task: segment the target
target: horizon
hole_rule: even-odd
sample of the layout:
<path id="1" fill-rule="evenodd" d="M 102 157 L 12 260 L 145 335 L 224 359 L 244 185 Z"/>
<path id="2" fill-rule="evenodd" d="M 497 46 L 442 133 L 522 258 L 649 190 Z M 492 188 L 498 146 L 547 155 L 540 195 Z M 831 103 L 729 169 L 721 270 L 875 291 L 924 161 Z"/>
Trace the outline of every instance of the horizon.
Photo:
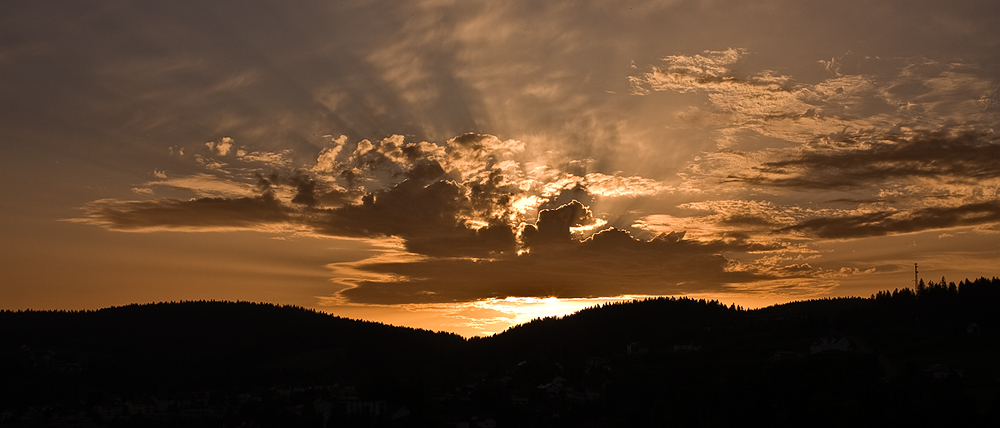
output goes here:
<path id="1" fill-rule="evenodd" d="M 736 1 L 516 2 L 501 3 L 431 1 L 272 5 L 231 2 L 116 3 L 56 5 L 14 0 L 0 5 L 0 219 L 0 309 L 81 310 L 157 301 L 240 300 L 292 305 L 351 318 L 472 336 L 498 333 L 529 320 L 636 297 L 682 296 L 758 308 L 795 301 L 856 296 L 912 286 L 917 265 L 919 278 L 959 280 L 995 276 L 1000 254 L 1000 5 L 994 1 L 888 1 L 876 7 L 859 0 L 810 4 L 781 0 L 762 5 Z"/>
<path id="2" fill-rule="evenodd" d="M 62 311 L 77 312 L 92 312 L 136 306 L 171 305 L 193 303 L 216 303 L 247 304 L 297 309 L 354 321 L 371 322 L 391 327 L 407 328 L 437 333 L 455 334 L 466 340 L 477 338 L 487 338 L 502 334 L 517 327 L 529 324 L 537 320 L 552 319 L 560 319 L 575 315 L 585 310 L 600 309 L 608 305 L 623 304 L 634 304 L 661 299 L 684 300 L 714 304 L 749 312 L 779 307 L 790 304 L 843 299 L 857 299 L 866 300 L 875 299 L 877 294 L 883 294 L 895 297 L 895 293 L 908 291 L 916 293 L 920 288 L 900 288 L 880 290 L 868 296 L 830 296 L 812 299 L 796 300 L 756 307 L 744 307 L 735 303 L 727 304 L 718 300 L 683 296 L 633 296 L 629 299 L 619 300 L 610 300 L 577 309 L 572 312 L 547 313 L 507 326 L 504 330 L 487 334 L 476 333 L 474 329 L 466 329 L 459 331 L 444 329 L 434 329 L 411 325 L 396 324 L 368 319 L 348 317 L 332 312 L 290 304 L 279 304 L 261 301 L 229 300 L 189 300 L 146 302 L 135 302 L 123 305 L 108 306 L 94 309 L 69 310 L 65 309 L 46 310 L 30 309 L 0 309 L 0 311 L 17 312 L 58 312 Z M 981 280 L 990 280 L 997 281 L 997 276 L 992 277 L 964 278 L 958 282 L 950 281 L 946 284 L 953 285 L 958 284 L 960 289 L 962 283 Z M 925 283 L 929 286 L 942 285 L 947 283 L 943 280 L 936 283 L 932 280 Z M 924 280 L 920 277 L 919 284 L 924 285 Z"/>

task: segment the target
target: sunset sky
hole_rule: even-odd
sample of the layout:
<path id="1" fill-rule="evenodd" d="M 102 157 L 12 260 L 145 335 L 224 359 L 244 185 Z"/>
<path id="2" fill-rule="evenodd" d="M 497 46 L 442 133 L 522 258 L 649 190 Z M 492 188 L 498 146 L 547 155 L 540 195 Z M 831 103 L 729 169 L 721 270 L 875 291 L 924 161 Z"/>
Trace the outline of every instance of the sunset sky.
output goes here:
<path id="1" fill-rule="evenodd" d="M 891 1 L 456 1 L 421 1 L 339 1 L 1 2 L 0 17 L 0 309 L 90 309 L 132 303 L 202 299 L 259 301 L 302 306 L 344 316 L 471 335 L 497 333 L 516 323 L 623 298 L 685 295 L 753 307 L 812 298 L 859 295 L 912 285 L 914 262 L 928 281 L 1000 274 L 1000 1 Z"/>

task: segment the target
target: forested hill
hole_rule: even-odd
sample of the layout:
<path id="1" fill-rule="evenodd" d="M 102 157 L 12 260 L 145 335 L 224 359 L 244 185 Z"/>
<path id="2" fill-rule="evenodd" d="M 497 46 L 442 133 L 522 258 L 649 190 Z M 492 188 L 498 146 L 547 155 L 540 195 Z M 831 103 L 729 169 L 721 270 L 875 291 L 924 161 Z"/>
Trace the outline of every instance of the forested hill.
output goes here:
<path id="1" fill-rule="evenodd" d="M 52 385 L 39 385 L 23 367 L 44 368 L 49 371 L 82 370 L 84 376 L 73 377 L 82 382 L 95 382 L 103 388 L 171 391 L 190 387 L 189 382 L 205 388 L 228 384 L 252 385 L 308 379 L 312 382 L 376 382 L 438 361 L 465 346 L 465 340 L 458 335 L 342 318 L 297 307 L 241 302 L 193 301 L 174 303 L 136 304 L 91 311 L 0 311 L 0 355 L 8 380 L 25 382 L 27 390 L 36 391 Z M 378 372 L 377 380 L 368 374 Z"/>
<path id="2" fill-rule="evenodd" d="M 799 336 L 810 333 L 801 340 L 812 340 L 833 330 L 842 329 L 873 334 L 877 331 L 919 330 L 924 329 L 964 331 L 970 323 L 1000 332 L 1000 277 L 947 282 L 943 277 L 940 282 L 920 282 L 916 290 L 906 288 L 880 292 L 869 297 L 832 298 L 793 302 L 754 310 L 749 310 L 715 301 L 697 300 L 686 298 L 659 298 L 612 303 L 586 309 L 567 317 L 538 319 L 482 341 L 490 348 L 506 348 L 510 351 L 598 354 L 623 349 L 633 343 L 646 348 L 670 348 L 707 340 L 722 340 L 731 344 L 748 339 L 745 334 L 749 329 L 760 335 L 784 335 L 795 329 Z M 727 336 L 738 330 L 743 339 Z"/>
<path id="3" fill-rule="evenodd" d="M 4 342 L 67 346 L 99 352 L 103 350 L 119 350 L 131 352 L 170 353 L 173 348 L 183 348 L 201 360 L 245 359 L 258 363 L 292 353 L 321 348 L 377 348 L 390 347 L 419 349 L 456 346 L 465 341 L 455 334 L 422 330 L 338 317 L 298 307 L 246 302 L 190 301 L 172 303 L 136 304 L 90 311 L 0 311 L 0 332 Z"/>
<path id="4" fill-rule="evenodd" d="M 932 423 L 969 426 L 1000 421 L 1000 278 L 981 278 L 971 281 L 922 283 L 915 289 L 884 291 L 868 297 L 810 300 L 751 310 L 706 300 L 663 298 L 607 304 L 560 318 L 538 319 L 491 337 L 467 339 L 455 335 L 346 319 L 296 307 L 242 302 L 190 302 L 131 305 L 92 311 L 0 311 L 0 378 L 4 379 L 0 405 L 0 424 L 31 426 L 64 423 L 61 414 L 116 426 L 323 426 L 325 420 L 338 426 L 457 426 L 489 414 L 498 426 L 658 426 L 665 414 L 684 426 L 722 426 L 753 421 L 778 425 L 844 426 L 862 420 L 890 424 Z M 157 400 L 157 412 L 135 404 Z M 812 416 L 827 415 L 819 424 Z"/>

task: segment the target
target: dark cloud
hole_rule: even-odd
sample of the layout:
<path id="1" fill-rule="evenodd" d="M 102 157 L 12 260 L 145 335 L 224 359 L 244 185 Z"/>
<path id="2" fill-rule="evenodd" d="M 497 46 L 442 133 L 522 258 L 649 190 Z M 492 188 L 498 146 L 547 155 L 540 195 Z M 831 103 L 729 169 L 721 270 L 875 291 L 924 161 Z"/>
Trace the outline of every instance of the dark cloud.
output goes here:
<path id="1" fill-rule="evenodd" d="M 330 191 L 319 193 L 316 180 L 309 176 L 303 171 L 298 171 L 294 174 L 286 177 L 275 173 L 265 176 L 261 174 L 256 174 L 257 180 L 257 188 L 264 194 L 268 194 L 273 196 L 273 186 L 282 184 L 291 186 L 296 191 L 290 202 L 310 207 L 315 207 L 319 202 L 321 197 L 331 202 L 335 199 L 330 197 Z"/>
<path id="2" fill-rule="evenodd" d="M 137 231 L 166 230 L 260 229 L 274 225 L 326 236 L 360 238 L 399 237 L 409 256 L 357 263 L 354 269 L 383 279 L 348 280 L 341 296 L 350 302 L 387 304 L 467 301 L 493 297 L 594 297 L 627 294 L 666 294 L 722 290 L 729 284 L 750 282 L 773 277 L 770 273 L 740 265 L 722 255 L 727 252 L 769 251 L 781 249 L 781 244 L 760 244 L 735 231 L 709 242 L 684 240 L 684 232 L 661 233 L 648 240 L 635 239 L 627 230 L 610 228 L 590 210 L 590 204 L 601 201 L 587 186 L 593 185 L 615 198 L 624 197 L 631 183 L 647 189 L 657 183 L 634 177 L 589 174 L 582 178 L 545 167 L 533 177 L 509 157 L 520 148 L 519 143 L 481 134 L 465 134 L 448 141 L 446 145 L 406 142 L 396 135 L 374 143 L 364 140 L 335 158 L 323 158 L 323 168 L 252 174 L 254 196 L 189 200 L 99 201 L 85 207 L 88 213 L 80 221 L 112 229 Z M 753 216 L 733 217 L 730 222 L 762 228 L 761 220 Z M 217 183 L 223 178 L 205 175 L 181 183 Z M 528 217 L 530 210 L 516 204 L 534 204 L 538 214 Z"/>
<path id="3" fill-rule="evenodd" d="M 390 189 L 371 193 L 365 196 L 361 204 L 316 212 L 310 224 L 317 232 L 334 236 L 374 237 L 395 236 L 403 238 L 408 250 L 426 255 L 484 257 L 494 254 L 515 251 L 516 244 L 511 226 L 495 218 L 486 226 L 476 229 L 468 227 L 465 222 L 473 208 L 472 203 L 462 187 L 452 181 L 438 181 L 424 187 L 415 180 L 407 179 Z"/>
<path id="4" fill-rule="evenodd" d="M 766 215 L 756 215 L 753 213 L 731 213 L 731 214 L 720 217 L 717 224 L 733 227 L 731 226 L 741 227 L 749 229 L 754 229 L 764 227 L 773 227 L 779 225 Z"/>
<path id="5" fill-rule="evenodd" d="M 955 227 L 980 225 L 1000 222 L 1000 199 L 988 202 L 971 204 L 954 207 L 935 207 L 909 211 L 882 211 L 852 216 L 816 218 L 777 230 L 777 232 L 795 232 L 820 238 L 835 239 L 859 238 Z"/>
<path id="6" fill-rule="evenodd" d="M 981 180 L 1000 178 L 1000 135 L 993 132 L 961 132 L 956 135 L 946 130 L 932 131 L 919 131 L 907 136 L 899 134 L 877 135 L 839 135 L 809 146 L 789 159 L 767 162 L 756 168 L 758 175 L 732 176 L 728 180 L 753 184 L 813 189 L 846 189 L 881 185 L 892 180 L 923 178 L 956 184 L 974 184 Z"/>
<path id="7" fill-rule="evenodd" d="M 554 209 L 545 209 L 540 211 L 535 225 L 526 225 L 521 234 L 523 241 L 528 248 L 535 248 L 546 245 L 570 243 L 571 239 L 571 228 L 592 225 L 596 222 L 590 210 L 578 201 L 574 200 L 569 203 Z"/>
<path id="8" fill-rule="evenodd" d="M 204 198 L 185 201 L 172 199 L 166 199 L 146 201 L 126 201 L 104 200 L 95 201 L 84 206 L 85 216 L 69 221 L 98 225 L 111 230 L 128 231 L 173 230 L 250 229 L 289 222 L 295 218 L 295 211 L 284 206 L 268 193 L 261 196 L 238 198 Z"/>
<path id="9" fill-rule="evenodd" d="M 259 228 L 265 225 L 281 223 L 323 235 L 366 238 L 398 237 L 403 239 L 408 249 L 425 255 L 482 257 L 516 251 L 515 220 L 511 210 L 511 196 L 522 191 L 511 183 L 511 174 L 494 167 L 518 144 L 499 141 L 496 137 L 478 134 L 465 134 L 448 142 L 446 147 L 424 142 L 405 142 L 402 136 L 393 136 L 375 143 L 363 140 L 340 160 L 327 158 L 321 170 L 278 171 L 267 174 L 257 172 L 245 178 L 254 182 L 252 187 L 227 178 L 205 174 L 175 181 L 195 189 L 211 185 L 215 188 L 246 190 L 256 196 L 207 198 L 189 200 L 155 199 L 144 201 L 98 201 L 85 206 L 85 218 L 75 220 L 117 230 L 141 231 L 163 229 Z"/>
<path id="10" fill-rule="evenodd" d="M 360 270 L 390 276 L 392 281 L 359 281 L 341 292 L 341 296 L 354 303 L 385 304 L 458 302 L 485 298 L 536 297 L 586 298 L 628 294 L 654 295 L 726 291 L 730 285 L 776 278 L 769 274 L 733 269 L 734 263 L 719 253 L 719 244 L 709 245 L 680 239 L 680 234 L 662 235 L 649 241 L 635 240 L 624 230 L 608 229 L 574 245 L 548 246 L 542 251 L 491 260 L 446 259 L 436 258 L 414 261 L 365 263 L 355 267 Z"/>
<path id="11" fill-rule="evenodd" d="M 414 156 L 403 154 L 403 144 L 374 145 L 356 150 L 340 169 L 353 171 L 358 182 L 375 183 L 374 179 L 387 172 L 401 180 L 388 188 L 366 190 L 357 202 L 350 199 L 363 189 L 341 190 L 304 170 L 254 175 L 256 196 L 237 198 L 203 198 L 186 201 L 162 199 L 146 201 L 97 201 L 85 207 L 87 214 L 80 221 L 116 230 L 166 230 L 259 229 L 275 224 L 329 236 L 366 238 L 401 237 L 405 250 L 420 256 L 397 260 L 361 262 L 354 269 L 392 279 L 350 281 L 340 296 L 352 303 L 398 304 L 468 301 L 492 297 L 594 297 L 627 294 L 667 294 L 724 290 L 728 284 L 751 282 L 773 277 L 761 271 L 737 268 L 738 264 L 723 256 L 723 252 L 769 251 L 779 247 L 751 243 L 745 236 L 728 236 L 726 241 L 700 242 L 683 240 L 684 232 L 660 234 L 649 240 L 634 239 L 628 231 L 614 228 L 600 230 L 601 222 L 585 204 L 575 199 L 554 208 L 539 208 L 535 221 L 526 224 L 512 207 L 513 199 L 524 192 L 512 184 L 513 171 L 494 168 L 496 147 L 496 137 L 468 135 L 453 139 L 446 163 L 437 162 L 439 151 L 419 149 Z M 594 199 L 584 185 L 571 183 L 538 206 L 551 206 L 553 201 L 574 196 L 590 201 Z M 333 206 L 323 201 L 336 194 L 342 204 Z M 587 239 L 581 229 L 593 233 Z"/>

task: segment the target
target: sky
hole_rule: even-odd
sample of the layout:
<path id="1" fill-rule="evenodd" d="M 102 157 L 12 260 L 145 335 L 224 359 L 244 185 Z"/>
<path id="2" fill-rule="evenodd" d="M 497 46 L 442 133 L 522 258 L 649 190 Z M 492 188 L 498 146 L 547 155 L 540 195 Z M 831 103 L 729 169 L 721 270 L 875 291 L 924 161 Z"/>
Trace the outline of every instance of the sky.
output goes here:
<path id="1" fill-rule="evenodd" d="M 565 314 L 604 302 L 653 296 L 691 296 L 750 308 L 813 298 L 859 296 L 913 285 L 915 262 L 921 278 L 937 281 L 1000 275 L 1000 4 L 994 0 L 922 1 L 683 1 L 302 1 L 42 2 L 13 0 L 0 2 L 0 309 L 91 309 L 133 303 L 191 300 L 244 300 L 296 305 L 353 318 L 485 336 L 540 316 Z"/>

